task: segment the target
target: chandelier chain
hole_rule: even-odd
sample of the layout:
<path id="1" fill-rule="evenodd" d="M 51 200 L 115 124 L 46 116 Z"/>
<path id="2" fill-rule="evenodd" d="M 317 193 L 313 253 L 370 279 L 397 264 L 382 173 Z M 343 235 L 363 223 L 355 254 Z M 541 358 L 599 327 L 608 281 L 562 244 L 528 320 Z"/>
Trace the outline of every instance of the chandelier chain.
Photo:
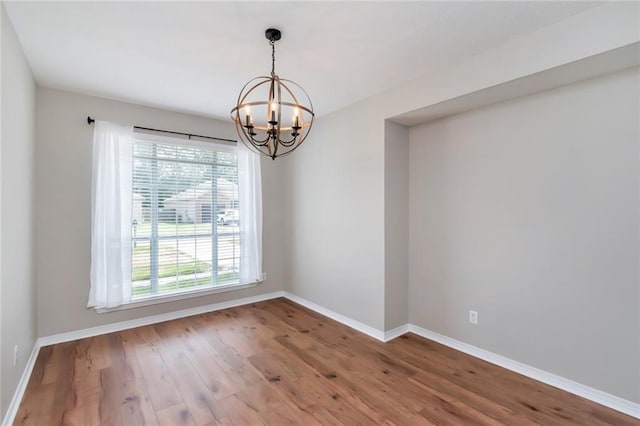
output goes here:
<path id="1" fill-rule="evenodd" d="M 270 42 L 272 49 L 272 65 L 271 76 L 274 76 L 275 74 L 275 41 L 272 39 Z"/>

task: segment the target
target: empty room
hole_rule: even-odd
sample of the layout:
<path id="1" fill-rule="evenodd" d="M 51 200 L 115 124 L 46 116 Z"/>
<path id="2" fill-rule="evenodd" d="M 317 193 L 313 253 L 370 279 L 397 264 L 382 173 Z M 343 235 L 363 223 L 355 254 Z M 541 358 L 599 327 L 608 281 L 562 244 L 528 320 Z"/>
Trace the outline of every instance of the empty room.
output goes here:
<path id="1" fill-rule="evenodd" d="M 285 1 L 1 1 L 0 282 L 0 421 L 8 425 L 640 425 L 640 3 L 632 1 Z"/>

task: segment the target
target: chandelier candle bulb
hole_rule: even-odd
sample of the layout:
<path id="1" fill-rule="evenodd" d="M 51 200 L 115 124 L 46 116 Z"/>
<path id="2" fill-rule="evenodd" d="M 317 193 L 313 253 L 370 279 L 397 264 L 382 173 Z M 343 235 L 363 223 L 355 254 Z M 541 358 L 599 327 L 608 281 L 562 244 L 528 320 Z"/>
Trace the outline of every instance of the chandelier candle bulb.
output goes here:
<path id="1" fill-rule="evenodd" d="M 246 123 L 245 127 L 247 128 L 251 127 L 252 122 L 251 115 L 251 111 L 249 106 L 248 106 L 244 108 L 244 110 L 246 115 L 245 117 Z"/>
<path id="2" fill-rule="evenodd" d="M 298 127 L 299 123 L 299 117 L 298 119 L 299 114 L 299 110 L 296 108 L 294 108 L 292 120 L 293 122 L 293 127 L 294 129 Z"/>

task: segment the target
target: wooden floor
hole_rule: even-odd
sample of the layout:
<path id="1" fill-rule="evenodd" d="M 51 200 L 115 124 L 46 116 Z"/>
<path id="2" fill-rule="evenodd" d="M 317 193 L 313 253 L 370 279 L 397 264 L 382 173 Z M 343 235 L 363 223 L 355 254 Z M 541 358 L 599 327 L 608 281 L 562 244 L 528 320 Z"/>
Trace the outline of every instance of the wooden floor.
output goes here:
<path id="1" fill-rule="evenodd" d="M 639 425 L 640 421 L 414 335 L 409 334 L 384 344 L 285 299 L 277 299 L 255 304 L 42 348 L 16 419 L 16 424 L 42 425 L 63 424 L 75 425 L 198 424 L 252 425 L 375 424 L 417 425 L 422 424 L 502 424 L 515 425 L 540 424 Z"/>

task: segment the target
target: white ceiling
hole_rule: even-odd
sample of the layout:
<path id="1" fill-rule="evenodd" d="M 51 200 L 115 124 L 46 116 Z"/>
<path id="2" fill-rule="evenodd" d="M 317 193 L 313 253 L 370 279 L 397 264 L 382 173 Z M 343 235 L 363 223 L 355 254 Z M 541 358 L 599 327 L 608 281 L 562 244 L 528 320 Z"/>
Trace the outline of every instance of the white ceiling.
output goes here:
<path id="1" fill-rule="evenodd" d="M 7 2 L 5 6 L 39 85 L 208 116 L 227 118 L 241 88 L 250 78 L 270 73 L 270 49 L 263 30 L 272 26 L 282 29 L 283 39 L 276 44 L 276 71 L 281 77 L 295 80 L 309 92 L 318 116 L 325 114 L 432 71 L 452 66 L 465 58 L 598 5 L 592 2 L 120 2 Z"/>

